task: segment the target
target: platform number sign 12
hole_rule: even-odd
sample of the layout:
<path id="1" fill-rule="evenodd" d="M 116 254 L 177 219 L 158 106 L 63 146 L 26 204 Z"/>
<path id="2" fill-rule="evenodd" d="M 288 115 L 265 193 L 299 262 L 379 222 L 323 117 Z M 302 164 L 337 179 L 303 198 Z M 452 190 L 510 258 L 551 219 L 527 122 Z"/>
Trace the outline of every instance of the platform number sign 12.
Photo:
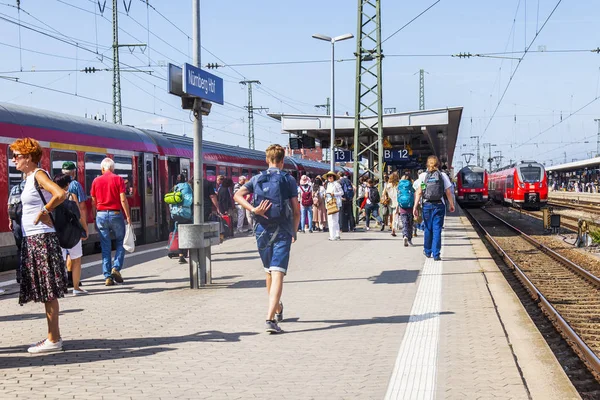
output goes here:
<path id="1" fill-rule="evenodd" d="M 384 151 L 384 161 L 388 162 L 391 161 L 396 161 L 406 159 L 410 158 L 409 157 L 409 151 L 405 149 L 387 149 L 385 150 Z"/>

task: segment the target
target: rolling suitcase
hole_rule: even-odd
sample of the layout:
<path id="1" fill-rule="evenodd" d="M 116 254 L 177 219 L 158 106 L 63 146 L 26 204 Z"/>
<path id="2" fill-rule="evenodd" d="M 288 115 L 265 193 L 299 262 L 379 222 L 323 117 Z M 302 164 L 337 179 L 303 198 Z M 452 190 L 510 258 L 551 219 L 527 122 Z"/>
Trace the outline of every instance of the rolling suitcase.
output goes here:
<path id="1" fill-rule="evenodd" d="M 224 237 L 228 238 L 234 236 L 232 219 L 230 215 L 223 215 L 222 217 L 223 225 L 222 223 Z"/>
<path id="2" fill-rule="evenodd" d="M 169 234 L 169 239 L 167 247 L 168 253 L 168 257 L 171 258 L 179 257 L 179 253 L 178 232 L 177 227 L 174 231 Z"/>

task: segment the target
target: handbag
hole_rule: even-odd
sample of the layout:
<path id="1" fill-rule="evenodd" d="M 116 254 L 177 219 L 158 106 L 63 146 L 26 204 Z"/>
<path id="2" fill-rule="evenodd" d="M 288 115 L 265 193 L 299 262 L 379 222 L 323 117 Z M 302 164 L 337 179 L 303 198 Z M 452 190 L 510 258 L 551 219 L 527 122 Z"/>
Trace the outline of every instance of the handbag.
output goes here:
<path id="1" fill-rule="evenodd" d="M 337 202 L 334 196 L 331 196 L 331 197 L 326 203 L 327 214 L 329 215 L 334 214 L 339 212 L 339 209 L 337 205 Z"/>
<path id="2" fill-rule="evenodd" d="M 384 193 L 383 199 L 382 199 L 380 204 L 384 206 L 388 206 L 390 204 L 391 200 L 389 196 L 388 197 L 386 190 Z"/>

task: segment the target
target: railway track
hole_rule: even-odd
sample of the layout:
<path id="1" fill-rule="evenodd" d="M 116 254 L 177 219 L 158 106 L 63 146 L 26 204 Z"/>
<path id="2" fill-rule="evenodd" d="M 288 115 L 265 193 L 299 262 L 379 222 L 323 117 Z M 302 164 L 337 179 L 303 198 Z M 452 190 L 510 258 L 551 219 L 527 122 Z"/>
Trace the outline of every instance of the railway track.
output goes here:
<path id="1" fill-rule="evenodd" d="M 570 230 L 574 232 L 578 232 L 578 222 L 579 218 L 564 214 L 560 214 L 561 216 L 561 226 Z M 543 216 L 542 211 L 533 211 L 524 209 L 520 209 L 520 212 L 526 215 L 542 220 Z"/>
<path id="2" fill-rule="evenodd" d="M 567 342 L 581 359 L 599 383 L 600 380 L 600 279 L 527 235 L 499 217 L 484 209 L 466 211 L 473 221 L 477 224 L 491 244 L 505 261 Z"/>
<path id="3" fill-rule="evenodd" d="M 596 214 L 600 214 L 600 203 L 596 203 L 584 202 L 585 203 L 577 202 L 573 202 L 554 200 L 548 200 L 548 205 L 555 207 L 559 207 L 564 208 L 571 209 L 579 211 L 585 211 Z"/>

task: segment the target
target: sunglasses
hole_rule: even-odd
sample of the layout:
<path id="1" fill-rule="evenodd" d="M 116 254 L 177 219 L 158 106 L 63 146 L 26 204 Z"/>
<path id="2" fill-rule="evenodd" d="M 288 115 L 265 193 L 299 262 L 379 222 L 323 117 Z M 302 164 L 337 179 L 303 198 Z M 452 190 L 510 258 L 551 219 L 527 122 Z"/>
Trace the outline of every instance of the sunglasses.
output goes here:
<path id="1" fill-rule="evenodd" d="M 15 160 L 21 157 L 25 157 L 28 155 L 24 154 L 18 154 L 14 153 L 12 156 L 12 159 Z"/>

